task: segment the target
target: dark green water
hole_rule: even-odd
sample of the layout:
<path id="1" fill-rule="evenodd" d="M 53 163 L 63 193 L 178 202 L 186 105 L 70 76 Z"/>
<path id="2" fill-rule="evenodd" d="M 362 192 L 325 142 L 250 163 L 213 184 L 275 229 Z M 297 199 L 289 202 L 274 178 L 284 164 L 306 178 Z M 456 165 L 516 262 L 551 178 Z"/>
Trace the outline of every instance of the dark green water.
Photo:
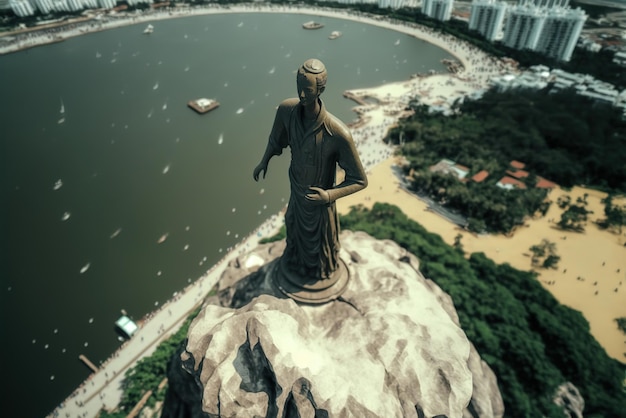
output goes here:
<path id="1" fill-rule="evenodd" d="M 155 22 L 153 35 L 143 35 L 144 24 L 89 35 L 0 57 L 1 143 L 0 153 L 2 208 L 0 275 L 0 328 L 2 344 L 1 371 L 6 383 L 3 417 L 40 417 L 46 415 L 90 374 L 77 357 L 82 353 L 96 363 L 103 361 L 120 345 L 113 327 L 122 307 L 138 320 L 202 274 L 234 244 L 283 207 L 288 197 L 288 153 L 272 161 L 266 181 L 254 183 L 251 172 L 263 153 L 277 103 L 296 94 L 295 71 L 307 57 L 321 58 L 330 70 L 324 99 L 329 110 L 346 122 L 354 119 L 353 103 L 341 97 L 344 90 L 406 79 L 414 72 L 445 71 L 439 61 L 449 54 L 423 42 L 395 32 L 348 21 L 310 16 L 273 14 L 238 14 L 193 17 Z M 187 101 L 203 96 L 221 101 L 219 109 L 201 116 L 186 107 Z M 326 24 L 323 30 L 303 31 L 300 24 L 313 18 Z M 332 42 L 327 37 L 333 29 L 345 34 Z M 156 241 L 167 232 L 169 238 L 160 245 Z M 52 190 L 58 178 L 64 184 L 57 190 Z"/>

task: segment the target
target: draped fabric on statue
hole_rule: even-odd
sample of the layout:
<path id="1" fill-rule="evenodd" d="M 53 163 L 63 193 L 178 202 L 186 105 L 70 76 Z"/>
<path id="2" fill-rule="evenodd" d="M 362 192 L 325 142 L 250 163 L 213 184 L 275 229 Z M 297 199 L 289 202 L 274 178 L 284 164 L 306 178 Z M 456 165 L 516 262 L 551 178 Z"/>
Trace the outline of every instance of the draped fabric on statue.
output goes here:
<path id="1" fill-rule="evenodd" d="M 297 99 L 289 99 L 281 103 L 277 112 L 269 142 L 275 156 L 282 153 L 282 149 L 289 146 L 291 150 L 291 164 L 289 170 L 291 194 L 285 219 L 287 232 L 287 247 L 283 256 L 291 270 L 304 276 L 322 278 L 328 277 L 339 267 L 339 223 L 335 203 L 336 199 L 366 187 L 366 177 L 349 132 L 346 126 L 325 110 L 323 104 L 315 122 L 305 129 L 300 113 L 302 109 Z M 306 200 L 305 195 L 310 192 L 309 187 L 319 187 L 328 191 L 332 201 L 328 204 L 316 204 Z M 339 186 L 334 185 L 337 165 L 344 169 L 346 174 L 345 179 Z"/>

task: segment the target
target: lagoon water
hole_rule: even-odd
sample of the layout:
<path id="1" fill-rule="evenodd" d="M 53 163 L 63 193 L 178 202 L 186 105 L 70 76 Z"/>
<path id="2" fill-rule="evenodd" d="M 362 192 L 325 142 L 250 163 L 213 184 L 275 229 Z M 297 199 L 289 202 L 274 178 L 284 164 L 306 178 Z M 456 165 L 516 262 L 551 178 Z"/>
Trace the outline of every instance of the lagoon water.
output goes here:
<path id="1" fill-rule="evenodd" d="M 342 97 L 342 91 L 407 79 L 415 72 L 446 71 L 440 61 L 449 54 L 422 41 L 395 32 L 350 21 L 290 14 L 226 14 L 157 21 L 153 35 L 142 35 L 145 23 L 88 35 L 0 57 L 1 137 L 2 249 L 0 257 L 0 328 L 2 344 L 2 374 L 7 382 L 2 410 L 4 416 L 43 417 L 90 375 L 77 356 L 83 353 L 97 365 L 120 347 L 113 325 L 123 309 L 138 320 L 206 271 L 235 244 L 288 201 L 288 152 L 272 160 L 266 180 L 255 184 L 251 172 L 262 155 L 278 102 L 296 94 L 295 71 L 307 57 L 321 58 L 330 70 L 327 91 L 323 97 L 329 110 L 346 122 L 354 120 L 353 103 Z M 185 105 L 189 100 L 201 97 L 216 98 L 222 105 L 211 113 L 199 116 Z M 323 30 L 302 31 L 301 23 L 313 19 L 324 22 Z M 332 30 L 344 32 L 342 37 L 332 41 L 327 38 Z M 156 242 L 167 233 L 165 242 Z"/>

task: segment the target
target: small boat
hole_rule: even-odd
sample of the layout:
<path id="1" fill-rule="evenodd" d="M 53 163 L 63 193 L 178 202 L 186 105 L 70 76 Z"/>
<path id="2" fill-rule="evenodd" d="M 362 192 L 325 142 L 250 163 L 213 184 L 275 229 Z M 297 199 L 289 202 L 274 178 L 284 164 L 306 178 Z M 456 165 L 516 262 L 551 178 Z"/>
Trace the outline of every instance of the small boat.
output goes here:
<path id="1" fill-rule="evenodd" d="M 155 90 L 159 88 L 159 84 L 157 81 L 153 87 L 153 90 Z"/>
<path id="2" fill-rule="evenodd" d="M 154 29 L 154 27 L 150 24 L 149 23 L 145 29 L 144 29 L 143 33 L 145 34 L 149 34 L 153 33 Z"/>
<path id="3" fill-rule="evenodd" d="M 123 228 L 119 228 L 117 229 L 110 235 L 110 239 L 112 239 L 116 237 L 121 233 L 122 229 Z"/>
<path id="4" fill-rule="evenodd" d="M 342 36 L 342 32 L 338 31 L 334 31 L 329 35 L 329 39 L 332 40 L 336 39 L 341 36 Z"/>
<path id="5" fill-rule="evenodd" d="M 167 174 L 169 172 L 170 166 L 169 164 L 165 166 L 162 172 L 164 173 L 162 174 Z"/>
<path id="6" fill-rule="evenodd" d="M 102 55 L 98 52 L 96 52 L 96 58 L 101 58 Z"/>
<path id="7" fill-rule="evenodd" d="M 57 190 L 61 188 L 63 184 L 62 180 L 60 179 L 58 179 L 55 183 L 53 187 L 53 190 Z"/>
<path id="8" fill-rule="evenodd" d="M 115 323 L 116 327 L 125 337 L 130 339 L 135 333 L 139 329 L 138 325 L 127 316 L 123 314 Z"/>
<path id="9" fill-rule="evenodd" d="M 86 272 L 90 267 L 90 263 L 88 262 L 87 264 L 83 266 L 80 270 L 80 274 L 82 274 Z"/>
<path id="10" fill-rule="evenodd" d="M 59 119 L 57 123 L 59 124 L 63 124 L 65 121 L 65 117 L 63 117 Z"/>
<path id="11" fill-rule="evenodd" d="M 224 139 L 223 134 L 224 133 L 220 134 L 219 138 L 218 139 L 218 145 L 221 145 L 222 144 Z"/>
<path id="12" fill-rule="evenodd" d="M 215 100 L 211 99 L 203 98 L 199 98 L 201 99 L 193 100 L 188 102 L 188 106 L 193 109 L 198 113 L 203 114 L 208 112 L 218 107 L 221 104 Z"/>
<path id="13" fill-rule="evenodd" d="M 310 21 L 306 22 L 301 26 L 305 29 L 310 29 L 308 30 L 315 29 L 319 29 L 323 27 L 324 25 L 321 23 L 313 21 Z"/>
<path id="14" fill-rule="evenodd" d="M 162 243 L 166 240 L 169 235 L 169 233 L 166 233 L 162 235 L 157 241 L 158 244 Z"/>
<path id="15" fill-rule="evenodd" d="M 64 104 L 62 98 L 61 101 L 60 114 L 64 114 L 65 113 L 65 109 Z"/>
<path id="16" fill-rule="evenodd" d="M 69 219 L 71 215 L 70 212 L 64 212 L 64 213 L 61 219 L 63 221 L 65 221 Z"/>
<path id="17" fill-rule="evenodd" d="M 400 43 L 400 39 L 397 39 L 394 44 L 394 46 L 398 46 Z"/>
<path id="18" fill-rule="evenodd" d="M 235 112 L 238 114 L 240 114 L 244 112 L 244 108 L 240 108 Z"/>

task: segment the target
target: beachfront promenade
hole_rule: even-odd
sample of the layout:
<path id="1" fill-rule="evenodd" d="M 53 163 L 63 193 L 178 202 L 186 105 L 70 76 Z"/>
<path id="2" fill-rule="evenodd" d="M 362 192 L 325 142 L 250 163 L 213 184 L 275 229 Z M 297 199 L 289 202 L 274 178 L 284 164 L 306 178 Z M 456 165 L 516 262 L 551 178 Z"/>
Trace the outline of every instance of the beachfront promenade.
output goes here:
<path id="1" fill-rule="evenodd" d="M 201 277 L 181 291 L 175 293 L 171 299 L 139 321 L 142 325 L 131 339 L 127 341 L 108 359 L 100 365 L 98 372 L 92 374 L 63 402 L 48 416 L 53 417 L 81 418 L 95 417 L 101 409 L 111 410 L 119 404 L 122 394 L 121 385 L 125 372 L 143 357 L 151 355 L 160 343 L 177 331 L 193 310 L 200 306 L 209 291 L 215 286 L 228 263 L 257 246 L 259 239 L 276 234 L 284 222 L 280 213 L 271 217 L 244 239 Z"/>

